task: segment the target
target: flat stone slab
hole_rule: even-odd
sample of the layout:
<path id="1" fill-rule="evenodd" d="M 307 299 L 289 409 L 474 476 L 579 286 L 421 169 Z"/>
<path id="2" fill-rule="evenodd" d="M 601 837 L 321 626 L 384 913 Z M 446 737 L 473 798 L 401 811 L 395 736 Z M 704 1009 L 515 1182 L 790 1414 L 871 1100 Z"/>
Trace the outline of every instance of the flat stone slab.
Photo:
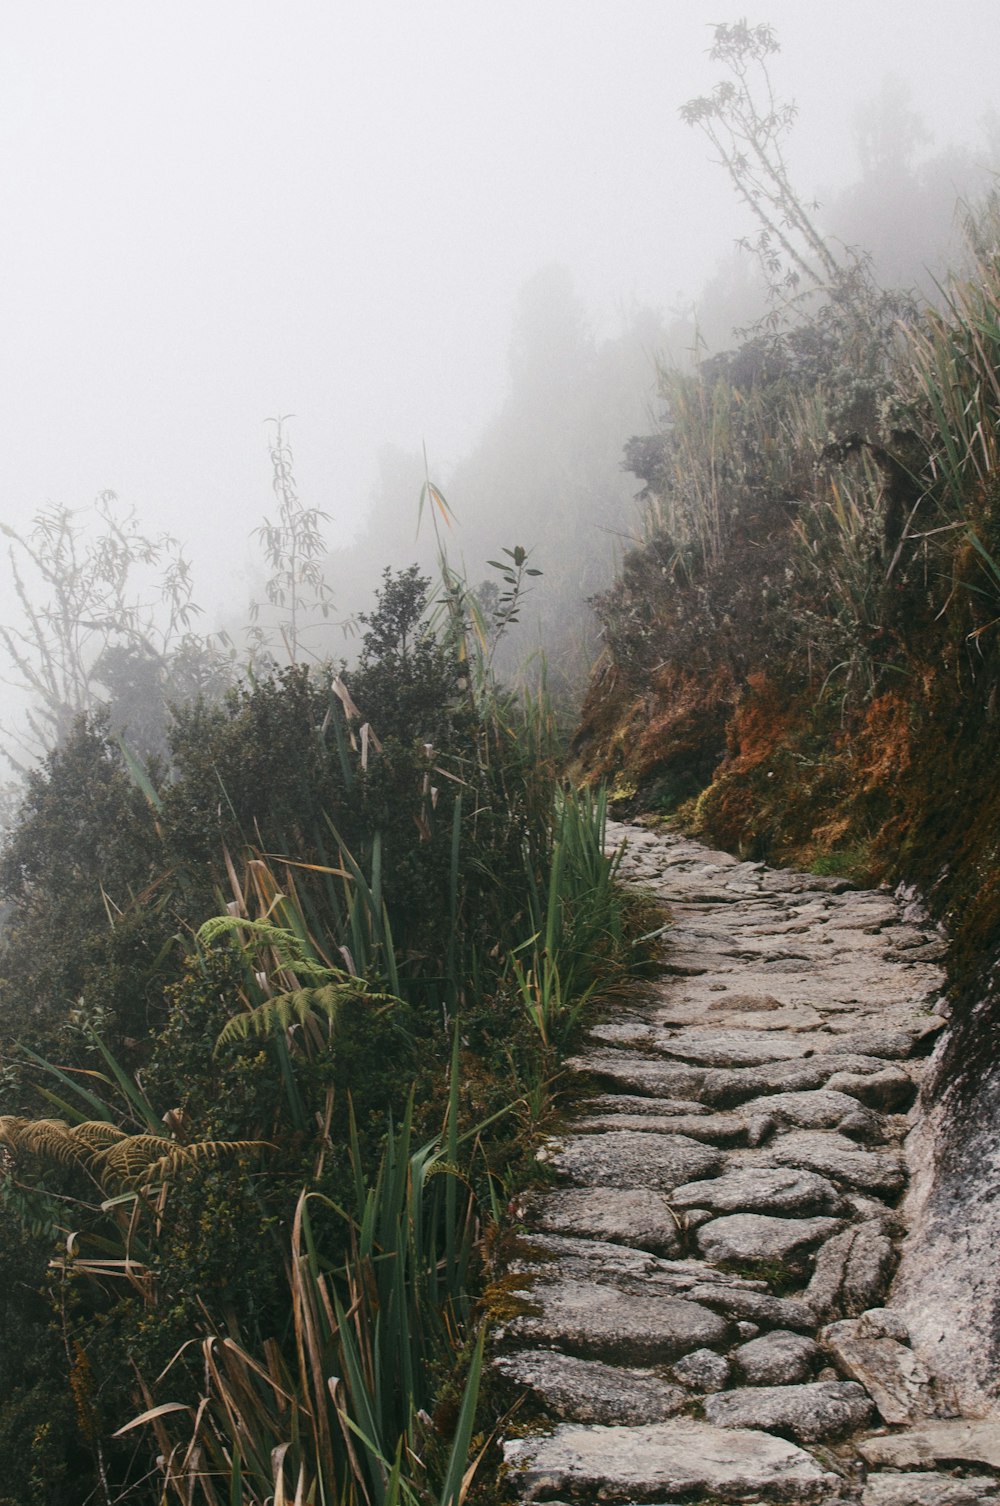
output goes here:
<path id="1" fill-rule="evenodd" d="M 897 1153 L 862 1151 L 851 1141 L 833 1131 L 801 1130 L 782 1135 L 763 1152 L 758 1153 L 758 1164 L 795 1166 L 810 1170 L 863 1192 L 871 1192 L 888 1197 L 897 1196 L 905 1181 L 901 1158 Z"/>
<path id="2" fill-rule="evenodd" d="M 694 1301 L 659 1291 L 652 1285 L 642 1294 L 617 1290 L 609 1283 L 539 1278 L 524 1290 L 525 1301 L 537 1311 L 513 1320 L 508 1330 L 518 1341 L 555 1345 L 581 1358 L 592 1358 L 640 1367 L 671 1362 L 694 1349 L 723 1347 L 730 1335 L 729 1325 L 722 1317 Z"/>
<path id="3" fill-rule="evenodd" d="M 677 1219 L 666 1196 L 646 1189 L 602 1186 L 598 1188 L 568 1188 L 537 1194 L 525 1200 L 525 1214 L 534 1228 L 544 1231 L 617 1243 L 662 1254 L 680 1253 L 681 1241 Z"/>
<path id="4" fill-rule="evenodd" d="M 785 1218 L 753 1213 L 742 1213 L 720 1217 L 702 1225 L 696 1232 L 696 1241 L 701 1254 L 707 1259 L 716 1263 L 769 1262 L 797 1261 L 810 1250 L 843 1227 L 839 1220 L 822 1217 L 806 1219 Z"/>
<path id="5" fill-rule="evenodd" d="M 698 1065 L 713 1067 L 755 1067 L 781 1060 L 791 1060 L 805 1057 L 828 1045 L 828 1039 L 822 1035 L 790 1032 L 780 1035 L 768 1030 L 759 1031 L 738 1029 L 711 1030 L 694 1028 L 656 1037 L 652 1042 L 656 1050 Z"/>
<path id="6" fill-rule="evenodd" d="M 730 1286 L 721 1282 L 717 1284 L 693 1284 L 688 1290 L 692 1298 L 735 1321 L 748 1320 L 759 1325 L 774 1328 L 785 1328 L 812 1334 L 818 1326 L 815 1315 L 805 1303 L 792 1298 L 779 1298 L 762 1291 L 757 1291 L 738 1286 Z M 708 1267 L 706 1274 L 716 1274 Z"/>
<path id="7" fill-rule="evenodd" d="M 995 1470 L 1000 1470 L 1000 1421 L 958 1419 L 926 1423 L 902 1433 L 881 1437 L 872 1437 L 858 1442 L 858 1452 L 871 1467 L 903 1470 L 929 1468 L 937 1464 L 984 1464 Z"/>
<path id="8" fill-rule="evenodd" d="M 1000 1481 L 986 1476 L 972 1476 L 958 1477 L 938 1472 L 918 1473 L 879 1473 L 868 1478 L 861 1498 L 862 1506 L 987 1506 L 1000 1500 Z"/>
<path id="9" fill-rule="evenodd" d="M 610 1366 L 599 1361 L 581 1359 L 550 1350 L 525 1350 L 496 1358 L 494 1368 L 514 1384 L 533 1391 L 547 1411 L 561 1420 L 585 1423 L 632 1425 L 663 1421 L 679 1412 L 690 1401 L 689 1392 L 650 1370 Z"/>
<path id="10" fill-rule="evenodd" d="M 602 1093 L 586 1101 L 583 1107 L 592 1115 L 646 1115 L 658 1117 L 706 1115 L 711 1112 L 706 1106 L 696 1100 L 680 1098 L 658 1098 L 639 1095 Z"/>
<path id="11" fill-rule="evenodd" d="M 725 1147 L 760 1144 L 775 1127 L 773 1121 L 762 1116 L 750 1118 L 732 1114 L 704 1112 L 699 1114 L 670 1115 L 664 1116 L 634 1113 L 610 1113 L 586 1117 L 574 1122 L 574 1129 L 586 1133 L 603 1133 L 620 1129 L 682 1135 L 709 1144 Z"/>
<path id="12" fill-rule="evenodd" d="M 610 1131 L 600 1135 L 575 1135 L 550 1145 L 547 1159 L 559 1174 L 577 1184 L 669 1192 L 679 1184 L 710 1175 L 722 1167 L 724 1157 L 715 1150 L 685 1136 L 632 1131 Z"/>
<path id="13" fill-rule="evenodd" d="M 839 1437 L 866 1424 L 874 1411 L 871 1401 L 861 1386 L 851 1382 L 822 1381 L 801 1385 L 738 1388 L 706 1397 L 703 1404 L 706 1420 L 711 1424 L 724 1427 L 757 1428 L 789 1435 L 802 1443 L 816 1443 Z"/>
<path id="14" fill-rule="evenodd" d="M 661 1098 L 691 1099 L 701 1097 L 707 1069 L 653 1059 L 636 1053 L 608 1048 L 597 1048 L 566 1060 L 566 1067 L 573 1072 L 584 1073 L 620 1085 L 632 1093 Z"/>
<path id="15" fill-rule="evenodd" d="M 767 1434 L 737 1429 L 721 1429 L 699 1421 L 677 1418 L 658 1424 L 626 1428 L 560 1426 L 551 1436 L 519 1439 L 504 1443 L 504 1454 L 512 1483 L 523 1500 L 530 1502 L 562 1494 L 567 1500 L 589 1502 L 604 1498 L 639 1502 L 645 1498 L 666 1501 L 671 1493 L 688 1497 L 707 1496 L 721 1502 L 740 1502 L 749 1498 L 798 1506 L 821 1501 L 835 1489 L 839 1479 L 800 1447 Z"/>
<path id="16" fill-rule="evenodd" d="M 630 1051 L 597 1048 L 567 1060 L 567 1068 L 620 1086 L 630 1094 L 661 1098 L 699 1099 L 703 1104 L 729 1109 L 762 1095 L 787 1091 L 809 1091 L 831 1085 L 858 1098 L 862 1089 L 855 1090 L 855 1084 L 889 1071 L 890 1077 L 880 1077 L 879 1099 L 872 1107 L 904 1107 L 912 1100 L 915 1090 L 912 1080 L 901 1069 L 891 1070 L 885 1060 L 837 1049 L 833 1038 L 828 1036 L 832 1050 L 815 1056 L 785 1061 L 770 1061 L 755 1068 L 704 1067 L 679 1061 L 657 1060 Z M 895 1094 L 891 1106 L 886 1100 L 886 1093 Z"/>
<path id="17" fill-rule="evenodd" d="M 846 1074 L 853 1080 L 872 1077 L 885 1071 L 888 1065 L 884 1060 L 838 1049 L 836 1039 L 828 1036 L 830 1051 L 799 1059 L 772 1061 L 757 1067 L 734 1068 L 676 1067 L 675 1071 L 700 1072 L 704 1074 L 697 1092 L 703 1101 L 720 1108 L 733 1108 L 760 1096 L 786 1092 L 813 1091 L 831 1085 L 834 1078 Z M 909 1086 L 910 1100 L 914 1092 L 913 1082 L 903 1073 Z"/>
<path id="18" fill-rule="evenodd" d="M 741 1212 L 771 1213 L 804 1216 L 820 1214 L 835 1215 L 843 1210 L 843 1200 L 835 1186 L 827 1179 L 815 1173 L 797 1168 L 741 1167 L 712 1179 L 682 1184 L 673 1190 L 670 1201 L 678 1208 L 701 1207 L 724 1213 Z"/>

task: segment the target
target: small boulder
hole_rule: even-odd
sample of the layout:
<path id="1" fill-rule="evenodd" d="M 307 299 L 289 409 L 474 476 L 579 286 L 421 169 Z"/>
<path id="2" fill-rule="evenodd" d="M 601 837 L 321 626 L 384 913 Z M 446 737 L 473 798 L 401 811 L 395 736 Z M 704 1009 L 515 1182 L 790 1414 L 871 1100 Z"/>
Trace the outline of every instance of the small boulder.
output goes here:
<path id="1" fill-rule="evenodd" d="M 874 1401 L 884 1422 L 891 1425 L 905 1424 L 937 1416 L 937 1407 L 930 1376 L 913 1351 L 897 1338 L 878 1332 L 891 1324 L 859 1319 L 836 1322 L 821 1332 L 820 1340 L 834 1359 L 840 1371 L 862 1385 Z"/>
<path id="2" fill-rule="evenodd" d="M 708 1349 L 699 1349 L 688 1354 L 674 1364 L 672 1370 L 673 1376 L 685 1386 L 707 1393 L 720 1392 L 727 1385 L 730 1374 L 730 1363 L 723 1357 Z"/>
<path id="3" fill-rule="evenodd" d="M 774 1330 L 739 1346 L 734 1350 L 732 1358 L 738 1373 L 745 1383 L 752 1386 L 786 1386 L 807 1381 L 812 1375 L 822 1353 L 819 1347 L 811 1338 L 785 1330 Z"/>

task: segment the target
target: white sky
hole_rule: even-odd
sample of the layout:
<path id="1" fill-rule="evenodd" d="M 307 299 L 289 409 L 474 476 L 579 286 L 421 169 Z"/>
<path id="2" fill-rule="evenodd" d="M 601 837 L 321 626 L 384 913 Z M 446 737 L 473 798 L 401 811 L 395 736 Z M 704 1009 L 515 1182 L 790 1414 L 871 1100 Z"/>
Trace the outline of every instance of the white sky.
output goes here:
<path id="1" fill-rule="evenodd" d="M 237 592 L 247 535 L 271 503 L 263 420 L 278 411 L 297 415 L 291 431 L 302 495 L 349 526 L 365 508 L 381 443 L 428 448 L 438 474 L 457 458 L 501 400 L 513 298 L 527 276 L 553 259 L 568 264 L 599 328 L 613 329 L 617 310 L 635 301 L 665 308 L 690 297 L 747 224 L 699 135 L 679 123 L 678 106 L 720 76 L 706 56 L 710 23 L 744 13 L 696 0 L 179 0 L 0 0 L 0 404 L 5 432 L 0 517 L 21 527 L 47 501 L 81 507 L 105 487 L 135 504 L 148 527 L 171 527 L 193 546 L 203 600 Z M 783 45 L 775 70 L 781 92 L 800 103 L 794 158 L 804 192 L 855 177 L 851 115 L 891 71 L 907 81 L 938 142 L 974 139 L 978 117 L 996 101 L 1000 24 L 997 0 L 958 0 L 947 8 L 922 0 L 772 0 L 748 19 L 774 23 Z"/>

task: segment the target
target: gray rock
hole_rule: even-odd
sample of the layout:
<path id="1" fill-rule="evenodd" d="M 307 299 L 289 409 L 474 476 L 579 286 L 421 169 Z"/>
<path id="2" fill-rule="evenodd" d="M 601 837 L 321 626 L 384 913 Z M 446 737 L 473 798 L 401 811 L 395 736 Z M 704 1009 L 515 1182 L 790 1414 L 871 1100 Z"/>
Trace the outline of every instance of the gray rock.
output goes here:
<path id="1" fill-rule="evenodd" d="M 697 1091 L 705 1102 L 724 1108 L 733 1108 L 749 1100 L 768 1094 L 808 1091 L 830 1087 L 857 1097 L 845 1084 L 845 1080 L 853 1081 L 880 1074 L 887 1066 L 885 1060 L 833 1050 L 800 1060 L 780 1061 L 754 1068 L 719 1068 L 677 1067 L 676 1071 L 699 1072 L 703 1074 Z M 915 1091 L 911 1080 L 904 1072 L 911 1102 Z"/>
<path id="2" fill-rule="evenodd" d="M 494 1368 L 516 1386 L 532 1389 L 548 1412 L 561 1420 L 588 1423 L 631 1425 L 662 1421 L 676 1414 L 690 1399 L 687 1391 L 666 1381 L 654 1371 L 610 1366 L 599 1361 L 585 1360 L 544 1349 L 520 1351 L 494 1359 Z"/>
<path id="3" fill-rule="evenodd" d="M 893 1290 L 893 1304 L 908 1322 L 913 1348 L 930 1372 L 945 1377 L 961 1411 L 977 1416 L 994 1414 L 1000 1404 L 1000 1264 L 1000 1200 L 997 1196 L 997 1169 L 1000 1165 L 1000 1068 L 977 1065 L 974 1087 L 956 1101 L 946 1084 L 932 1079 L 921 1114 L 906 1144 L 913 1182 L 902 1207 L 909 1228 Z"/>
<path id="4" fill-rule="evenodd" d="M 938 1412 L 930 1375 L 910 1348 L 894 1337 L 866 1335 L 864 1320 L 846 1320 L 831 1325 L 820 1334 L 821 1342 L 832 1356 L 841 1372 L 862 1385 L 875 1403 L 884 1422 L 891 1425 L 904 1424 L 934 1417 Z"/>
<path id="5" fill-rule="evenodd" d="M 673 1375 L 684 1385 L 706 1393 L 721 1391 L 728 1383 L 730 1372 L 729 1362 L 723 1357 L 708 1349 L 700 1349 L 691 1352 L 676 1362 L 672 1368 Z"/>
<path id="6" fill-rule="evenodd" d="M 526 1293 L 526 1301 L 534 1311 L 514 1319 L 508 1330 L 516 1340 L 556 1346 L 580 1357 L 638 1366 L 668 1363 L 699 1347 L 720 1347 L 728 1340 L 728 1325 L 720 1316 L 691 1300 L 663 1293 L 651 1285 L 644 1295 L 617 1290 L 608 1283 L 556 1279 L 535 1281 Z"/>
<path id="7" fill-rule="evenodd" d="M 911 1472 L 906 1474 L 890 1473 L 871 1475 L 866 1482 L 862 1497 L 862 1506 L 990 1506 L 1000 1500 L 1000 1482 L 985 1475 L 958 1477 L 937 1472 L 915 1474 Z"/>
<path id="8" fill-rule="evenodd" d="M 872 1225 L 878 1232 L 896 1240 L 902 1238 L 906 1231 L 905 1222 L 898 1210 L 888 1207 L 883 1201 L 855 1192 L 845 1193 L 845 1202 L 852 1211 L 855 1221 Z"/>
<path id="9" fill-rule="evenodd" d="M 686 1137 L 718 1146 L 756 1145 L 775 1127 L 770 1120 L 741 1118 L 734 1114 L 716 1114 L 705 1112 L 697 1115 L 604 1114 L 575 1121 L 574 1128 L 583 1133 L 602 1133 L 620 1129 L 682 1135 Z M 762 1129 L 766 1122 L 767 1130 Z"/>
<path id="10" fill-rule="evenodd" d="M 781 1001 L 769 994 L 752 994 L 733 992 L 727 992 L 711 1003 L 708 1012 L 723 1011 L 735 1013 L 770 1013 L 784 1009 Z"/>
<path id="11" fill-rule="evenodd" d="M 704 1105 L 693 1099 L 647 1097 L 635 1094 L 621 1094 L 603 1093 L 585 1101 L 583 1106 L 589 1114 L 606 1116 L 619 1115 L 644 1115 L 660 1117 L 706 1115 L 711 1111 Z"/>
<path id="12" fill-rule="evenodd" d="M 733 1320 L 748 1320 L 770 1328 L 787 1328 L 812 1334 L 818 1326 L 815 1315 L 806 1304 L 795 1299 L 774 1297 L 764 1292 L 721 1284 L 698 1284 L 688 1288 L 688 1294 L 693 1299 Z"/>
<path id="13" fill-rule="evenodd" d="M 883 1135 L 878 1117 L 860 1109 L 857 1098 L 828 1088 L 813 1091 L 778 1093 L 743 1105 L 741 1112 L 748 1114 L 755 1112 L 766 1113 L 786 1125 L 810 1129 L 837 1129 L 849 1121 L 858 1132 L 851 1138 L 862 1138 L 861 1129 L 867 1139 L 878 1140 Z"/>
<path id="14" fill-rule="evenodd" d="M 741 1167 L 710 1180 L 683 1184 L 673 1190 L 671 1200 L 676 1207 L 703 1206 L 727 1213 L 736 1211 L 776 1213 L 793 1215 L 836 1214 L 842 1211 L 843 1200 L 832 1183 L 816 1174 L 796 1168 Z"/>
<path id="15" fill-rule="evenodd" d="M 883 1057 L 890 1060 L 904 1060 L 911 1055 L 920 1032 L 912 1029 L 868 1029 L 852 1033 L 851 1042 L 854 1049 L 864 1054 Z"/>
<path id="16" fill-rule="evenodd" d="M 834 1236 L 817 1252 L 814 1273 L 805 1293 L 805 1299 L 821 1319 L 828 1319 L 836 1315 L 856 1316 L 877 1302 L 888 1289 L 896 1258 L 892 1241 L 871 1224 L 863 1224 L 848 1229 Z"/>
<path id="17" fill-rule="evenodd" d="M 544 1231 L 613 1242 L 661 1254 L 674 1255 L 682 1250 L 678 1221 L 666 1196 L 646 1189 L 603 1187 L 596 1188 L 575 1188 L 554 1190 L 525 1200 L 525 1213 L 532 1226 Z"/>
<path id="18" fill-rule="evenodd" d="M 608 1044 L 642 1045 L 648 1042 L 651 1034 L 651 1026 L 647 1021 L 632 1017 L 600 1022 L 592 1025 L 587 1029 L 586 1034 L 588 1039 Z"/>
<path id="19" fill-rule="evenodd" d="M 811 1377 L 821 1356 L 821 1350 L 814 1341 L 803 1335 L 786 1330 L 776 1330 L 741 1345 L 733 1351 L 732 1360 L 743 1381 L 749 1386 L 783 1386 L 804 1382 Z"/>
<path id="20" fill-rule="evenodd" d="M 676 1032 L 668 1037 L 655 1040 L 656 1050 L 706 1067 L 757 1067 L 777 1061 L 803 1058 L 816 1051 L 820 1043 L 825 1044 L 824 1037 L 813 1035 L 732 1029 L 715 1031 L 694 1029 Z"/>
<path id="21" fill-rule="evenodd" d="M 926 1423 L 895 1435 L 871 1437 L 858 1442 L 858 1452 L 871 1467 L 906 1470 L 929 1468 L 936 1464 L 984 1464 L 994 1470 L 1000 1470 L 1000 1425 L 997 1421 L 960 1419 Z"/>
<path id="22" fill-rule="evenodd" d="M 865 1425 L 873 1411 L 872 1403 L 860 1385 L 850 1382 L 815 1382 L 804 1385 L 741 1388 L 705 1398 L 704 1406 L 705 1418 L 713 1425 L 738 1428 L 760 1428 L 766 1431 L 790 1435 L 799 1442 L 814 1443 L 838 1437 Z"/>
<path id="23" fill-rule="evenodd" d="M 761 876 L 761 888 L 767 892 L 798 895 L 814 893 L 841 895 L 853 887 L 850 881 L 841 877 L 813 875 L 790 870 L 766 869 Z"/>
<path id="24" fill-rule="evenodd" d="M 890 1338 L 904 1344 L 909 1343 L 909 1331 L 904 1319 L 897 1311 L 887 1308 L 873 1308 L 862 1313 L 858 1320 L 858 1334 L 864 1338 Z"/>
<path id="25" fill-rule="evenodd" d="M 852 1097 L 871 1109 L 887 1112 L 898 1112 L 906 1110 L 912 1103 L 916 1094 L 915 1084 L 909 1074 L 900 1068 L 886 1066 L 880 1071 L 864 1074 L 848 1070 L 835 1071 L 828 1080 L 828 1087 Z"/>
<path id="26" fill-rule="evenodd" d="M 705 1258 L 715 1263 L 778 1262 L 799 1266 L 810 1250 L 841 1228 L 841 1221 L 830 1218 L 782 1218 L 753 1213 L 727 1215 L 711 1221 L 697 1231 L 696 1240 L 699 1250 Z"/>
<path id="27" fill-rule="evenodd" d="M 517 1256 L 510 1264 L 510 1269 L 550 1278 L 554 1269 L 574 1279 L 591 1280 L 620 1286 L 631 1281 L 646 1281 L 656 1272 L 672 1270 L 675 1263 L 648 1252 L 610 1242 L 565 1235 L 539 1233 L 529 1235 L 520 1242 Z M 688 1279 L 685 1289 L 693 1283 Z"/>
<path id="28" fill-rule="evenodd" d="M 810 1170 L 864 1192 L 875 1192 L 884 1196 L 895 1196 L 901 1191 L 905 1177 L 900 1157 L 896 1153 L 863 1151 L 844 1137 L 834 1132 L 801 1130 L 784 1134 L 759 1154 L 759 1164 L 795 1166 Z"/>
<path id="29" fill-rule="evenodd" d="M 636 1053 L 598 1048 L 568 1059 L 566 1065 L 569 1070 L 594 1076 L 600 1080 L 619 1085 L 633 1093 L 661 1098 L 676 1098 L 687 1099 L 702 1096 L 708 1069 L 666 1061 L 657 1061 Z"/>
<path id="30" fill-rule="evenodd" d="M 827 1471 L 808 1453 L 785 1440 L 754 1432 L 718 1429 L 700 1421 L 677 1418 L 660 1424 L 618 1429 L 561 1425 L 551 1436 L 517 1439 L 503 1445 L 511 1483 L 524 1501 L 551 1500 L 557 1492 L 585 1502 L 602 1499 L 667 1501 L 672 1494 L 693 1498 L 706 1495 L 721 1501 L 759 1500 L 792 1503 L 801 1506 L 825 1500 L 837 1486 L 837 1476 Z"/>
<path id="31" fill-rule="evenodd" d="M 670 1192 L 676 1185 L 710 1175 L 722 1166 L 722 1157 L 715 1150 L 684 1136 L 627 1131 L 611 1131 L 600 1136 L 576 1135 L 550 1147 L 549 1162 L 567 1180 L 578 1184 Z"/>

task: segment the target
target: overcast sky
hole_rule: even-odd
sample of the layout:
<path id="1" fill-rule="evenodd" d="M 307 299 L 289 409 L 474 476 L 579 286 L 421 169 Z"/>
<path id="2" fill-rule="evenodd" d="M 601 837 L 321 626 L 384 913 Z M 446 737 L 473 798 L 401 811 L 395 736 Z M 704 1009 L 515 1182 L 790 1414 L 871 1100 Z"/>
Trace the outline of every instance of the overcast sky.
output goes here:
<path id="1" fill-rule="evenodd" d="M 0 517 L 21 527 L 45 503 L 81 506 L 106 487 L 135 505 L 149 526 L 170 526 L 193 545 L 204 598 L 236 587 L 248 533 L 271 503 L 263 420 L 291 412 L 301 494 L 349 527 L 365 509 L 381 444 L 428 448 L 434 470 L 443 475 L 502 399 L 513 298 L 528 275 L 552 260 L 567 264 L 600 332 L 634 302 L 668 309 L 687 300 L 747 225 L 699 135 L 679 123 L 677 108 L 720 76 L 706 56 L 712 22 L 741 16 L 700 0 L 176 0 L 0 0 L 0 404 L 5 430 Z M 1000 7 L 995 0 L 959 0 L 947 8 L 921 0 L 773 0 L 747 19 L 774 23 L 783 45 L 775 70 L 781 91 L 800 103 L 793 158 L 804 191 L 845 183 L 857 173 L 851 116 L 891 72 L 906 80 L 937 141 L 975 139 L 978 117 L 996 102 Z"/>

